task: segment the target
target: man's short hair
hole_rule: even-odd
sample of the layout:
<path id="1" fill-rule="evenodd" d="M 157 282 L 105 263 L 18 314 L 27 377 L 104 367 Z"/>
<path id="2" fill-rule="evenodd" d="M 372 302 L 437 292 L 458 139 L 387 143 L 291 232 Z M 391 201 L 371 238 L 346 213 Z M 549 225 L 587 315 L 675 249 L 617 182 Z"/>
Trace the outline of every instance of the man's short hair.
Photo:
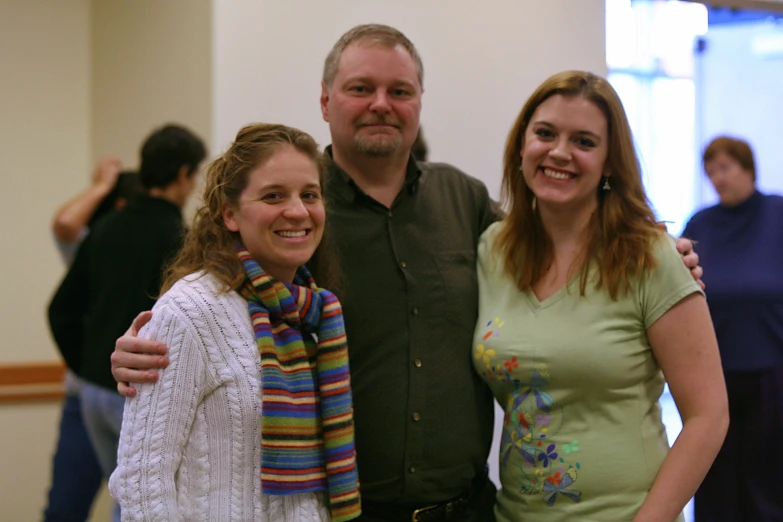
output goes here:
<path id="1" fill-rule="evenodd" d="M 148 190 L 155 187 L 164 188 L 175 182 L 183 165 L 187 167 L 188 176 L 195 174 L 197 167 L 204 159 L 206 155 L 206 149 L 201 139 L 188 129 L 178 125 L 168 124 L 154 131 L 145 141 L 141 149 L 141 162 L 139 172 L 139 179 L 144 188 Z"/>
<path id="2" fill-rule="evenodd" d="M 331 87 L 337 73 L 341 56 L 346 47 L 353 43 L 361 43 L 371 45 L 379 45 L 390 48 L 401 46 L 410 54 L 415 64 L 420 85 L 423 87 L 423 65 L 422 60 L 414 44 L 400 31 L 390 26 L 381 24 L 366 24 L 356 26 L 345 33 L 335 44 L 327 56 L 324 65 L 323 76 L 322 78 L 327 87 Z"/>

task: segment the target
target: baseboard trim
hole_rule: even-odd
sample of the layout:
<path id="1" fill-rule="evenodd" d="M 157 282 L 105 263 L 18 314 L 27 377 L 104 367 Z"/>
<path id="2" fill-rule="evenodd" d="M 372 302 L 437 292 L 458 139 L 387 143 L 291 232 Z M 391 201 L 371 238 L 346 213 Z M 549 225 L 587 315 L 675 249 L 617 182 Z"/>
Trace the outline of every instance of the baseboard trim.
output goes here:
<path id="1" fill-rule="evenodd" d="M 37 362 L 33 363 L 18 363 L 0 364 L 0 404 L 37 401 L 51 401 L 62 400 L 64 396 L 63 380 L 65 373 L 65 366 L 59 362 Z"/>

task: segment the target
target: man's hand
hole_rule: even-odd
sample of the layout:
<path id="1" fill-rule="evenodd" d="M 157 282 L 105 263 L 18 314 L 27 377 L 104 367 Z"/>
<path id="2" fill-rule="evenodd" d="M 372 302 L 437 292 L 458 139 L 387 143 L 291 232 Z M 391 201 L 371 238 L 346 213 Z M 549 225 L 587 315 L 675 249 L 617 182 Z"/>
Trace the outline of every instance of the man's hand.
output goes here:
<path id="1" fill-rule="evenodd" d="M 693 243 L 691 240 L 684 238 L 678 238 L 676 241 L 676 246 L 678 251 L 683 257 L 684 264 L 691 270 L 691 274 L 703 290 L 705 285 L 701 278 L 703 274 L 703 268 L 699 264 L 699 256 L 693 249 Z"/>
<path id="2" fill-rule="evenodd" d="M 118 383 L 118 392 L 126 397 L 135 397 L 136 391 L 129 382 L 149 383 L 158 380 L 158 372 L 153 370 L 166 368 L 170 362 L 166 356 L 167 347 L 159 342 L 147 339 L 138 339 L 139 330 L 152 318 L 152 312 L 146 311 L 138 315 L 124 335 L 117 340 L 114 351 L 111 356 L 112 375 Z"/>
<path id="3" fill-rule="evenodd" d="M 694 251 L 693 247 L 694 243 L 689 239 L 683 238 L 676 238 L 676 247 L 678 252 L 682 255 L 685 266 L 689 268 L 693 277 L 703 290 L 705 289 L 705 285 L 701 278 L 703 275 L 703 268 L 698 264 L 699 260 L 698 254 Z M 657 223 L 657 226 L 662 230 L 667 231 L 667 221 L 662 221 Z"/>

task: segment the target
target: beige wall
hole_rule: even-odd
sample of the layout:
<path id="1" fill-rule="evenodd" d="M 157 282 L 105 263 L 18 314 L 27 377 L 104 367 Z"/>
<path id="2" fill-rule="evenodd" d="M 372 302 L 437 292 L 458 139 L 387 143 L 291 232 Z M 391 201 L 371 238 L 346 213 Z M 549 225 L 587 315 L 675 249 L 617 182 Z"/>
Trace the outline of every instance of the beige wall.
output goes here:
<path id="1" fill-rule="evenodd" d="M 528 94 L 549 74 L 568 68 L 583 68 L 605 75 L 604 0 L 483 0 L 405 0 L 365 2 L 350 0 L 315 2 L 308 0 L 270 0 L 262 2 L 214 2 L 214 133 L 216 149 L 225 148 L 242 124 L 255 121 L 273 121 L 298 126 L 314 135 L 322 145 L 329 144 L 328 129 L 320 115 L 318 101 L 323 60 L 333 44 L 345 30 L 359 23 L 377 22 L 393 25 L 407 34 L 418 47 L 425 65 L 425 87 L 422 120 L 433 160 L 450 162 L 485 181 L 494 195 L 498 193 L 502 150 L 505 136 Z"/>
<path id="2" fill-rule="evenodd" d="M 129 167 L 136 168 L 138 144 L 153 127 L 172 120 L 189 126 L 211 143 L 211 4 L 209 0 L 188 0 L 186 9 L 183 2 L 104 0 L 0 0 L 0 168 L 5 186 L 0 199 L 6 231 L 2 276 L 3 297 L 0 318 L 4 341 L 0 363 L 57 359 L 57 353 L 50 339 L 45 319 L 45 306 L 65 271 L 54 247 L 50 230 L 51 216 L 61 203 L 87 186 L 94 159 L 105 152 L 116 152 Z M 49 481 L 50 461 L 56 438 L 60 404 L 0 405 L 0 520 L 39 520 Z M 95 508 L 93 520 L 108 520 L 109 499 L 104 489 Z"/>
<path id="3" fill-rule="evenodd" d="M 44 310 L 52 290 L 63 273 L 63 266 L 53 245 L 50 229 L 51 214 L 64 197 L 85 185 L 90 162 L 90 4 L 88 0 L 37 0 L 30 2 L 0 0 L 0 150 L 0 171 L 5 187 L 0 193 L 5 246 L 1 273 L 3 294 L 0 312 L 0 329 L 3 333 L 3 348 L 0 352 L 0 362 L 50 360 L 56 357 L 44 318 Z M 55 441 L 59 407 L 55 402 L 29 405 L 0 405 L 0 520 L 38 520 L 43 508 L 48 482 L 50 460 Z M 96 514 L 106 513 L 106 501 L 97 506 Z"/>
<path id="4" fill-rule="evenodd" d="M 0 521 L 34 521 L 41 520 L 48 490 L 51 458 L 56 441 L 60 407 L 59 403 L 28 403 L 0 406 L 0 476 Z M 108 522 L 111 518 L 111 498 L 108 493 L 108 489 L 104 487 L 100 492 L 97 500 L 93 506 L 90 522 Z"/>
<path id="5" fill-rule="evenodd" d="M 212 36 L 211 31 L 212 9 L 210 0 L 167 1 L 153 0 L 94 0 L 92 4 L 92 152 L 94 157 L 109 153 L 117 154 L 127 168 L 137 168 L 140 145 L 153 128 L 168 123 L 179 123 L 191 129 L 210 146 L 212 123 Z M 197 198 L 192 198 L 187 214 L 191 213 Z"/>
<path id="6" fill-rule="evenodd" d="M 18 360 L 47 360 L 55 357 L 44 318 L 45 306 L 54 286 L 63 273 L 63 266 L 53 246 L 50 223 L 54 209 L 65 196 L 84 185 L 90 160 L 89 1 L 37 0 L 33 2 L 2 0 L 0 4 L 0 150 L 0 166 L 4 187 L 0 194 L 0 211 L 3 215 L 5 252 L 3 258 L 0 327 L 4 340 L 0 363 Z"/>

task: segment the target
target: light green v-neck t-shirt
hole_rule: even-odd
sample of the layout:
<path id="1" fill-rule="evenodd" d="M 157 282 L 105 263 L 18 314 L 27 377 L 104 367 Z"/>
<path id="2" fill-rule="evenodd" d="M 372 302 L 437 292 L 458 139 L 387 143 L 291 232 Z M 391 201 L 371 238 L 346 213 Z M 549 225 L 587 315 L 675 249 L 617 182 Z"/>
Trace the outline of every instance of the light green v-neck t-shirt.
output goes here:
<path id="1" fill-rule="evenodd" d="M 682 262 L 671 238 L 663 235 L 653 245 L 658 267 L 635 282 L 633 290 L 613 301 L 606 292 L 588 284 L 585 296 L 580 296 L 577 279 L 540 303 L 532 292 L 519 292 L 491 247 L 502 223 L 493 224 L 481 237 L 478 252 L 479 316 L 473 350 L 475 370 L 487 381 L 505 413 L 500 450 L 500 489 L 496 509 L 497 522 L 598 521 L 631 521 L 642 504 L 669 449 L 658 403 L 665 381 L 646 338 L 646 329 L 687 295 L 702 291 Z"/>

